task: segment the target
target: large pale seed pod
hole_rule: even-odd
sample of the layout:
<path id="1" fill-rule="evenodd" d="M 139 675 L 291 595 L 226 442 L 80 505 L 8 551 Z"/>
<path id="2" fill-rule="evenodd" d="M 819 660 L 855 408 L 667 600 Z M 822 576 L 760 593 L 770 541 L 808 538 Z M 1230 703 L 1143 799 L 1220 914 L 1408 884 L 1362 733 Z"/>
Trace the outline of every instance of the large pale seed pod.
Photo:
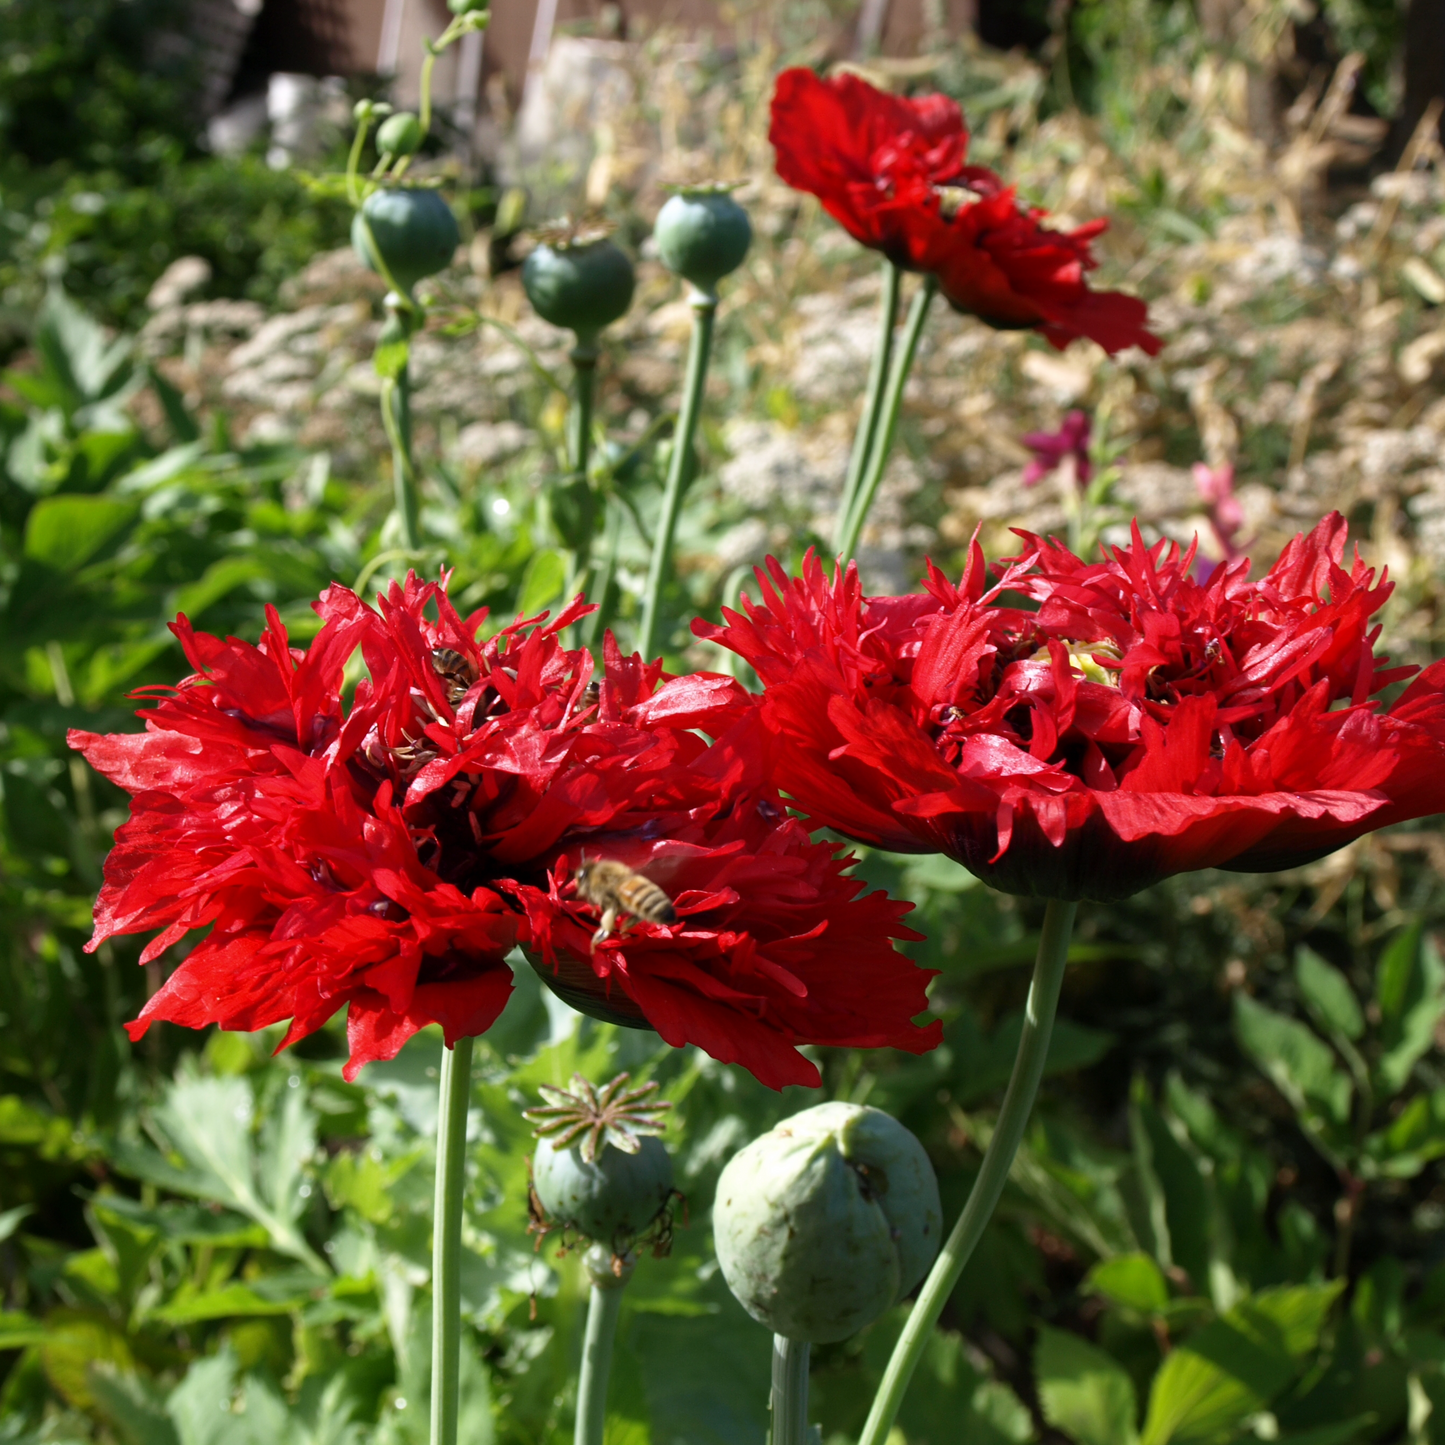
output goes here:
<path id="1" fill-rule="evenodd" d="M 936 1177 L 921 1144 L 908 1130 L 880 1109 L 830 1102 L 792 1116 L 735 1154 L 720 1176 L 713 1218 L 717 1255 L 728 1286 L 752 1317 L 786 1339 L 822 1343 L 846 1339 L 908 1294 L 922 1278 L 940 1248 L 942 1217 Z"/>

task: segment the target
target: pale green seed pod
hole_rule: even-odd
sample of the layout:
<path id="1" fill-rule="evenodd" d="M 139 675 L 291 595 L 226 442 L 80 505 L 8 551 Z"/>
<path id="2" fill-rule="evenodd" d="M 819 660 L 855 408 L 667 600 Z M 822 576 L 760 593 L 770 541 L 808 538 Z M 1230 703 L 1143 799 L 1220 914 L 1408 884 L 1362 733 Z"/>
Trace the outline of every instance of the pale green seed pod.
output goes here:
<path id="1" fill-rule="evenodd" d="M 388 117 L 379 127 L 376 140 L 378 151 L 384 155 L 408 156 L 414 154 L 420 147 L 424 139 L 424 134 L 418 117 L 408 112 L 399 112 Z"/>
<path id="2" fill-rule="evenodd" d="M 726 186 L 688 188 L 673 195 L 661 208 L 654 227 L 654 237 L 660 258 L 668 268 L 708 296 L 715 293 L 718 282 L 741 265 L 751 245 L 752 231 L 748 213 L 733 199 Z"/>
<path id="3" fill-rule="evenodd" d="M 564 1227 L 610 1248 L 614 1254 L 624 1255 L 633 1241 L 650 1227 L 670 1202 L 673 1190 L 673 1173 L 670 1155 L 657 1137 L 640 1137 L 636 1154 L 625 1152 L 609 1143 L 604 1144 L 591 1164 L 582 1157 L 582 1143 L 556 1148 L 548 1138 L 539 1138 L 533 1161 L 533 1189 L 550 1223 Z"/>
<path id="4" fill-rule="evenodd" d="M 792 1340 L 822 1343 L 848 1338 L 906 1296 L 922 1278 L 941 1246 L 942 1213 L 935 1173 L 919 1141 L 892 1117 L 877 1109 L 837 1102 L 812 1107 L 787 1119 L 734 1155 L 719 1179 L 713 1218 L 717 1256 L 728 1286 L 748 1313 L 775 1333 Z"/>

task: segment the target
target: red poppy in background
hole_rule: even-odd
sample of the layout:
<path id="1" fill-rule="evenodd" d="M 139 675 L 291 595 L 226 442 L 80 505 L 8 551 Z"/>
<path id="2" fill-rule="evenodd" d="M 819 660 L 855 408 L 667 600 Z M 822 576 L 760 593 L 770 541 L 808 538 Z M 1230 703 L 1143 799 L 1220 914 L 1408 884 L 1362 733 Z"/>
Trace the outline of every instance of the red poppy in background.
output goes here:
<path id="1" fill-rule="evenodd" d="M 881 251 L 897 266 L 935 274 L 949 303 L 999 329 L 1036 328 L 1057 348 L 1086 335 L 1112 353 L 1136 343 L 1153 355 L 1161 343 L 1144 328 L 1148 312 L 1143 302 L 1122 293 L 1089 291 L 1084 277 L 1095 265 L 1089 244 L 1108 224 L 1100 219 L 1068 233 L 1042 227 L 1043 210 L 1019 208 L 1014 195 L 991 169 L 966 164 L 968 134 L 960 108 L 950 98 L 935 93 L 912 99 L 891 95 L 846 72 L 824 79 L 807 68 L 791 68 L 777 76 L 769 132 L 779 176 L 790 186 L 817 196 L 830 215 L 862 244 Z"/>
<path id="2" fill-rule="evenodd" d="M 1118 291 L 1091 291 L 1084 278 L 1096 265 L 1090 243 L 1107 228 L 1106 220 L 1094 220 L 1071 231 L 1052 230 L 1041 224 L 1047 213 L 1034 207 L 1020 208 L 1012 189 L 972 189 L 962 194 L 923 265 L 937 275 L 941 292 L 955 309 L 976 316 L 997 329 L 1036 329 L 1059 350 L 1081 336 L 1091 339 L 1112 354 L 1135 344 L 1152 356 L 1162 348 L 1159 339 L 1146 330 L 1147 308 L 1143 301 Z"/>
<path id="3" fill-rule="evenodd" d="M 881 251 L 900 267 L 917 268 L 931 254 L 941 219 L 940 186 L 987 180 L 989 172 L 965 165 L 968 137 L 960 107 L 948 97 L 932 94 L 913 100 L 889 94 L 846 72 L 824 79 L 805 67 L 780 72 L 772 100 L 769 139 L 775 148 L 777 173 L 788 185 L 817 196 L 830 215 L 861 244 Z"/>
<path id="4" fill-rule="evenodd" d="M 275 612 L 259 647 L 194 632 L 183 617 L 174 628 L 196 673 L 160 695 L 142 734 L 70 736 L 95 767 L 134 796 L 107 864 L 91 948 L 113 935 L 160 930 L 141 957 L 152 960 L 193 931 L 207 930 L 128 1029 L 137 1038 L 156 1020 L 250 1030 L 291 1019 L 284 1047 L 348 1008 L 349 1078 L 368 1060 L 391 1058 L 417 1029 L 438 1022 L 449 1044 L 490 1027 L 513 988 L 507 953 L 521 944 L 570 1001 L 654 1027 L 672 1044 L 694 1043 L 772 1084 L 819 1082 L 796 1043 L 892 1044 L 922 1052 L 937 1042 L 937 1027 L 916 1028 L 928 977 L 894 949 L 908 905 L 860 892 L 831 846 L 812 844 L 767 785 L 756 703 L 730 679 L 705 675 L 670 678 L 609 646 L 605 674 L 591 690 L 592 655 L 564 647 L 558 633 L 589 609 L 576 603 L 547 627 L 519 622 L 479 645 L 480 612 L 462 621 L 439 586 L 410 578 L 370 606 L 336 585 L 316 605 L 324 625 L 307 650 L 292 648 Z M 676 899 L 677 924 L 636 924 L 591 949 L 599 910 L 577 898 L 569 876 L 584 853 L 644 865 Z M 349 707 L 343 700 L 344 667 L 359 648 L 367 670 Z"/>
<path id="5" fill-rule="evenodd" d="M 1099 562 L 1083 562 L 1056 542 L 1024 534 L 1027 552 L 996 569 L 993 587 L 977 543 L 957 588 L 932 567 L 922 595 L 864 598 L 853 566 L 829 582 L 815 558 L 792 580 L 773 562 L 761 602 L 696 631 L 744 656 L 765 683 L 764 718 L 779 744 L 779 777 L 809 821 L 890 850 L 944 852 L 1004 891 L 1063 899 L 1117 900 L 1177 872 L 1211 866 L 1263 872 L 1308 862 L 1377 827 L 1445 810 L 1445 662 L 1424 669 L 1387 711 L 1375 699 L 1382 688 L 1413 673 L 1372 652 L 1380 630 L 1369 623 L 1392 589 L 1357 559 L 1345 570 L 1346 523 L 1335 514 L 1290 544 L 1266 576 L 1252 584 L 1247 560 L 1219 564 L 1202 583 L 1193 575 L 1194 549 L 1134 539 Z"/>

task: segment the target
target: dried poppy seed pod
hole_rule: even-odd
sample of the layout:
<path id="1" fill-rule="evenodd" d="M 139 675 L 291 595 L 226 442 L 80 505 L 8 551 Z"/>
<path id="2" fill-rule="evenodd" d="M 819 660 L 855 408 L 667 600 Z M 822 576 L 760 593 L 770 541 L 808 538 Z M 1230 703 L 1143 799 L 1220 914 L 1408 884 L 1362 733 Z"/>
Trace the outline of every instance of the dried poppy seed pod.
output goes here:
<path id="1" fill-rule="evenodd" d="M 729 186 L 715 185 L 679 189 L 661 208 L 654 227 L 654 238 L 663 263 L 705 295 L 714 295 L 718 282 L 742 264 L 752 242 L 752 228 L 747 212 L 731 197 Z"/>
<path id="2" fill-rule="evenodd" d="M 632 262 L 603 232 L 570 228 L 544 233 L 541 243 L 527 256 L 522 268 L 523 287 L 533 307 L 548 323 L 574 331 L 580 345 L 592 344 L 599 331 L 625 314 L 632 300 L 635 278 Z"/>
<path id="3" fill-rule="evenodd" d="M 385 188 L 369 194 L 353 221 L 351 235 L 353 248 L 372 271 L 382 271 L 372 250 L 373 241 L 394 283 L 408 294 L 418 281 L 447 267 L 460 241 L 459 228 L 450 206 L 436 190 L 419 188 Z"/>
<path id="4" fill-rule="evenodd" d="M 713 1219 L 717 1256 L 728 1286 L 750 1315 L 775 1333 L 792 1340 L 820 1343 L 844 1340 L 907 1295 L 921 1279 L 939 1250 L 942 1216 L 936 1177 L 922 1146 L 906 1128 L 878 1109 L 836 1102 L 815 1106 L 787 1119 L 733 1156 L 719 1179 Z"/>

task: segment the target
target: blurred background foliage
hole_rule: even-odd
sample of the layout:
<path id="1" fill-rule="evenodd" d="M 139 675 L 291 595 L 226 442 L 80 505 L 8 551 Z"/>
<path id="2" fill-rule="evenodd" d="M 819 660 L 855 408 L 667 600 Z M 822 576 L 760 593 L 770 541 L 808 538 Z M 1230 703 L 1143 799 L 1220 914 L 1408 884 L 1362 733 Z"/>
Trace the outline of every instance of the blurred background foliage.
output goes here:
<path id="1" fill-rule="evenodd" d="M 166 623 L 182 610 L 202 629 L 254 638 L 271 603 L 299 639 L 315 625 L 308 603 L 334 578 L 357 584 L 388 564 L 386 452 L 360 420 L 313 427 L 349 376 L 360 407 L 377 297 L 336 255 L 346 215 L 292 172 L 204 154 L 189 116 L 195 77 L 153 50 L 166 14 L 158 0 L 0 0 L 0 295 L 9 368 L 0 379 L 0 1442 L 209 1445 L 425 1441 L 436 1036 L 344 1083 L 339 1025 L 274 1058 L 277 1035 L 196 1035 L 162 1025 L 133 1046 L 123 1032 L 174 957 L 140 968 L 130 941 L 84 952 L 101 864 L 125 800 L 63 748 L 66 728 L 135 728 L 126 693 L 184 671 Z M 900 1420 L 904 1445 L 1189 1445 L 1445 1443 L 1445 964 L 1439 950 L 1445 835 L 1429 823 L 1394 830 L 1288 876 L 1187 876 L 1119 905 L 1083 909 L 1042 1101 L 997 1219 L 960 1285 Z M 1438 462 L 1440 188 L 1421 174 L 1372 192 L 1354 145 L 1399 104 L 1399 16 L 1393 3 L 1336 0 L 1311 13 L 1261 0 L 1230 33 L 1181 0 L 1086 0 L 1019 8 L 992 38 L 1029 56 L 929 41 L 926 76 L 965 100 L 979 158 L 1017 175 L 1054 206 L 1114 216 L 1107 272 L 1148 294 L 1181 370 L 1102 368 L 942 322 L 901 447 L 919 472 L 867 563 L 890 577 L 926 547 L 952 567 L 975 522 L 990 536 L 1053 499 L 988 473 L 1048 407 L 1084 394 L 1127 481 L 1148 465 L 1234 457 L 1257 490 L 1250 522 L 1270 543 L 1338 503 L 1401 582 L 1386 619 L 1397 655 L 1423 662 L 1442 651 L 1430 478 L 1399 437 Z M 739 1071 L 570 1014 L 523 968 L 504 1019 L 478 1046 L 466 1211 L 464 1439 L 510 1445 L 568 1440 L 585 1289 L 577 1259 L 527 1235 L 525 1106 L 574 1072 L 656 1078 L 675 1105 L 668 1138 L 688 1202 L 670 1259 L 643 1261 L 625 1301 L 607 1437 L 618 1445 L 760 1445 L 766 1426 L 768 1341 L 722 1287 L 708 1233 L 711 1188 L 730 1151 L 814 1097 L 770 1094 Z M 547 374 L 561 350 L 518 315 L 500 230 L 441 281 L 433 330 L 417 344 L 428 544 L 457 569 L 453 594 L 502 620 L 556 601 L 566 569 L 552 498 L 564 412 Z M 741 581 L 743 531 L 795 564 L 816 530 L 808 496 L 752 494 L 728 465 L 794 478 L 802 462 L 777 439 L 827 434 L 834 405 L 791 370 L 812 348 L 790 314 L 837 328 L 836 296 L 870 304 L 866 274 L 824 222 L 767 186 L 752 203 L 763 239 L 721 327 L 717 371 L 670 620 L 676 665 L 717 666 L 684 626 Z M 911 899 L 947 1040 L 933 1056 L 822 1053 L 826 1094 L 890 1109 L 925 1141 L 953 1214 L 968 1190 L 1011 1064 L 1040 914 L 941 861 L 872 855 L 861 876 Z M 645 268 L 636 319 L 603 360 L 605 438 L 592 485 L 625 536 L 616 612 L 626 641 L 662 468 L 678 348 L 672 293 Z M 707 56 L 684 100 L 734 168 L 760 177 L 767 153 L 740 106 L 810 33 L 801 8 L 735 57 Z M 830 1445 L 854 1438 L 903 1312 L 815 1358 L 815 1412 Z M 244 323 L 254 358 L 221 366 L 215 311 L 146 309 L 150 285 L 183 254 L 211 263 L 210 294 L 279 306 Z M 237 377 L 271 393 L 298 374 L 294 338 L 311 338 L 299 430 L 276 430 Z M 1227 270 L 1265 247 L 1231 229 L 1245 213 L 1271 215 L 1283 264 Z M 1234 127 L 1255 83 L 1287 91 L 1262 140 Z M 651 200 L 641 184 L 610 198 L 626 237 L 645 235 Z M 1188 535 L 1198 510 L 1170 493 L 1147 525 Z M 1303 247 L 1366 235 L 1338 277 Z M 455 434 L 479 394 L 492 409 L 471 461 Z M 473 390 L 450 402 L 448 360 L 476 349 Z M 1344 333 L 1328 354 L 1290 349 L 1304 323 Z M 1354 99 L 1326 114 L 1327 85 L 1353 52 Z M 1268 66 L 1287 29 L 1315 71 Z M 941 451 L 973 475 L 927 470 Z"/>

